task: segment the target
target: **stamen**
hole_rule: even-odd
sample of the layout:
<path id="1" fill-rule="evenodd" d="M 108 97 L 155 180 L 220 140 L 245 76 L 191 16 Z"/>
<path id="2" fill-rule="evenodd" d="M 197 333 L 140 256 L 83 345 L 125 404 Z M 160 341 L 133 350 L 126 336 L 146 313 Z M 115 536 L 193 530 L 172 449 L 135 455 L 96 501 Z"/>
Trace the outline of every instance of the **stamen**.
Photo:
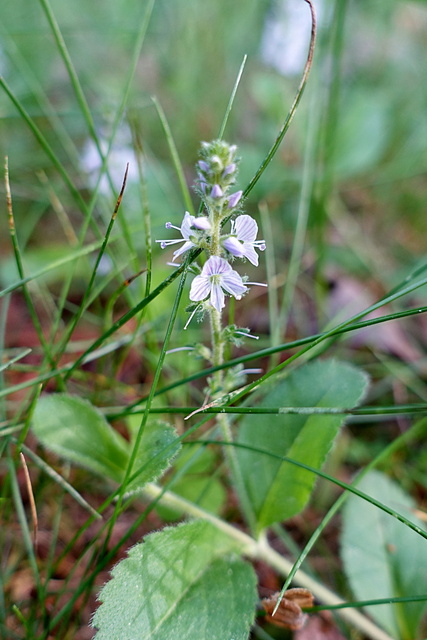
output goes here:
<path id="1" fill-rule="evenodd" d="M 178 243 L 184 242 L 187 240 L 183 239 L 172 239 L 170 240 L 157 240 L 154 242 L 160 243 L 161 248 L 163 249 L 167 246 Z"/>
<path id="2" fill-rule="evenodd" d="M 256 336 L 243 331 L 236 330 L 234 333 L 241 335 L 245 337 L 246 337 L 258 340 L 259 338 L 259 336 Z"/>
<path id="3" fill-rule="evenodd" d="M 258 248 L 259 250 L 263 251 L 266 249 L 266 245 L 264 240 L 260 240 L 258 241 L 254 241 L 252 244 Z"/>
<path id="4" fill-rule="evenodd" d="M 194 347 L 187 347 L 183 346 L 185 347 L 179 347 L 169 350 L 166 351 L 165 354 L 168 355 L 175 352 L 190 350 L 194 350 Z"/>

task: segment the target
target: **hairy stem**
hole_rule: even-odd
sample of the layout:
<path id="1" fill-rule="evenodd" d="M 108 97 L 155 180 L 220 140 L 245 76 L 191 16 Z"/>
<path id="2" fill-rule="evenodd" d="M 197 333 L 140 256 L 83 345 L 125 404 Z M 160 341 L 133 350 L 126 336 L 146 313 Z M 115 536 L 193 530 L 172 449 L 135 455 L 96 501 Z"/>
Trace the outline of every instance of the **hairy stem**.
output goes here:
<path id="1" fill-rule="evenodd" d="M 229 466 L 234 485 L 239 497 L 246 521 L 253 531 L 256 523 L 255 517 L 243 480 L 235 449 L 233 446 L 224 446 L 224 456 Z M 224 362 L 225 341 L 222 323 L 222 312 L 211 306 L 209 310 L 211 333 L 212 361 L 213 367 L 221 367 Z M 222 206 L 215 210 L 211 210 L 212 229 L 210 245 L 211 255 L 221 256 L 221 247 L 220 243 L 222 211 Z M 228 391 L 224 385 L 225 378 L 223 367 L 214 372 L 210 380 L 210 387 L 213 400 L 220 399 Z M 225 442 L 232 445 L 233 439 L 229 415 L 225 414 L 218 414 L 216 421 Z"/>
<path id="2" fill-rule="evenodd" d="M 183 511 L 193 517 L 198 517 L 210 522 L 217 528 L 238 542 L 241 546 L 241 553 L 252 559 L 259 559 L 267 563 L 279 573 L 285 576 L 291 571 L 293 563 L 271 548 L 265 536 L 263 536 L 256 540 L 247 534 L 189 501 L 171 492 L 167 491 L 153 483 L 149 483 L 144 488 L 144 495 L 151 500 L 160 499 L 161 503 Z M 362 614 L 352 608 L 336 609 L 336 614 L 362 632 L 372 640 L 393 640 L 391 637 Z M 301 570 L 299 570 L 294 577 L 295 583 L 310 590 L 324 605 L 337 605 L 345 602 L 337 595 Z"/>
<path id="3" fill-rule="evenodd" d="M 224 455 L 228 463 L 246 520 L 251 529 L 254 530 L 256 523 L 254 512 L 247 494 L 234 446 L 226 446 L 224 449 Z M 223 364 L 224 358 L 224 339 L 222 329 L 222 318 L 221 313 L 212 307 L 210 311 L 212 349 L 212 362 L 213 366 L 219 366 Z M 220 398 L 227 391 L 224 387 L 224 370 L 220 369 L 213 374 L 211 381 L 211 387 L 213 390 L 213 399 Z M 218 414 L 216 421 L 221 431 L 222 436 L 225 442 L 232 444 L 233 439 L 230 422 L 229 415 L 225 414 Z"/>

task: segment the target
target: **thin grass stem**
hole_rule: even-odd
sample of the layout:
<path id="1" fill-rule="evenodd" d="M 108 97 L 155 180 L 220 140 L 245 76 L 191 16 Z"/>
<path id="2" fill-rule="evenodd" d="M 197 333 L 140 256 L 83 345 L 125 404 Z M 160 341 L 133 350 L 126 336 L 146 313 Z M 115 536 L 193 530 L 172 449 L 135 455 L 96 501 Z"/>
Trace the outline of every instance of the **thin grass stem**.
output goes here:
<path id="1" fill-rule="evenodd" d="M 309 5 L 311 16 L 311 35 L 308 54 L 302 77 L 293 103 L 285 120 L 273 144 L 266 157 L 249 183 L 243 192 L 243 197 L 246 198 L 252 190 L 272 160 L 280 145 L 290 125 L 302 96 L 312 67 L 315 45 L 316 41 L 317 25 L 315 9 L 311 0 L 304 0 Z"/>
<path id="2" fill-rule="evenodd" d="M 427 420 L 425 419 L 417 423 L 407 431 L 394 440 L 372 460 L 368 463 L 365 467 L 358 475 L 352 484 L 354 488 L 370 470 L 373 469 L 397 451 L 404 445 L 406 445 L 412 441 L 419 438 L 425 434 L 427 430 Z M 282 588 L 277 604 L 276 609 L 287 588 L 288 588 L 297 572 L 302 565 L 311 550 L 326 527 L 334 516 L 341 508 L 349 496 L 349 492 L 345 492 L 334 503 L 322 520 L 320 524 L 313 533 L 299 556 L 295 562 Z"/>
<path id="3" fill-rule="evenodd" d="M 189 189 L 185 177 L 183 168 L 173 136 L 172 132 L 163 109 L 160 103 L 156 97 L 152 95 L 152 100 L 157 112 L 164 132 L 171 156 L 172 160 L 178 179 L 182 195 L 186 208 L 191 215 L 194 215 L 194 208 Z"/>
<path id="4" fill-rule="evenodd" d="M 218 139 L 221 140 L 223 137 L 231 111 L 233 107 L 234 102 L 236 95 L 247 60 L 247 55 L 245 55 L 242 62 L 229 100 L 224 116 L 218 135 Z"/>

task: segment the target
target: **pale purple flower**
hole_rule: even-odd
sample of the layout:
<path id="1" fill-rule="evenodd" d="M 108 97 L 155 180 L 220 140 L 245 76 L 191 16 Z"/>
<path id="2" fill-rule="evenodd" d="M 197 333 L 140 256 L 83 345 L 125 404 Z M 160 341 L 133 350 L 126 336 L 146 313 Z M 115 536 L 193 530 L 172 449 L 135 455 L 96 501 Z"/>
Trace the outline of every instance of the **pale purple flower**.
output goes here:
<path id="1" fill-rule="evenodd" d="M 233 255 L 241 258 L 246 257 L 253 265 L 258 266 L 258 255 L 255 250 L 256 248 L 264 252 L 265 248 L 265 240 L 256 241 L 256 237 L 258 232 L 258 226 L 255 220 L 250 215 L 240 215 L 232 222 L 231 235 L 225 239 L 222 244 L 227 251 Z"/>
<path id="2" fill-rule="evenodd" d="M 215 199 L 223 197 L 223 191 L 221 187 L 217 184 L 215 184 L 212 189 L 211 192 L 210 196 Z"/>
<path id="3" fill-rule="evenodd" d="M 235 163 L 231 163 L 225 168 L 222 174 L 223 179 L 224 178 L 228 175 L 235 172 L 236 170 L 236 165 Z"/>
<path id="4" fill-rule="evenodd" d="M 208 163 L 202 160 L 199 160 L 198 165 L 201 170 L 206 173 L 209 173 L 210 171 L 210 167 Z"/>
<path id="5" fill-rule="evenodd" d="M 211 226 L 209 219 L 205 216 L 197 216 L 199 217 L 190 216 L 191 218 L 191 227 L 200 230 L 206 231 L 210 230 Z"/>
<path id="6" fill-rule="evenodd" d="M 204 195 L 206 193 L 207 183 L 203 178 L 204 177 L 200 174 L 197 175 L 199 175 L 199 179 L 198 184 L 201 191 Z"/>
<path id="7" fill-rule="evenodd" d="M 173 257 L 174 260 L 187 251 L 199 245 L 193 240 L 197 240 L 197 231 L 206 231 L 210 230 L 210 223 L 208 218 L 204 216 L 195 217 L 186 211 L 180 228 L 169 222 L 166 223 L 166 228 L 173 228 L 181 232 L 182 239 L 158 240 L 156 242 L 160 243 L 161 248 L 163 249 L 170 245 L 185 242 L 179 249 L 174 252 Z"/>
<path id="8" fill-rule="evenodd" d="M 189 299 L 195 302 L 204 300 L 210 295 L 209 303 L 220 313 L 225 305 L 225 297 L 224 290 L 239 300 L 247 290 L 247 288 L 239 274 L 233 270 L 229 263 L 224 259 L 218 256 L 211 256 L 204 265 L 200 275 L 196 276 L 192 282 Z"/>
<path id="9" fill-rule="evenodd" d="M 231 209 L 235 207 L 239 202 L 244 192 L 240 190 L 230 195 L 229 199 L 228 200 L 228 208 Z"/>

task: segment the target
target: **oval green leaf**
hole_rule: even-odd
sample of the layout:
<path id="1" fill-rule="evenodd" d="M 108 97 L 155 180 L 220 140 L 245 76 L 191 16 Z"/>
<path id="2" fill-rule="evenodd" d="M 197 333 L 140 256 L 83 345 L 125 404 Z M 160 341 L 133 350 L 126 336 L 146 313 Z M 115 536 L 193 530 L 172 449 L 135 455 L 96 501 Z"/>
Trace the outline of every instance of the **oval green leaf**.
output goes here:
<path id="1" fill-rule="evenodd" d="M 32 420 L 33 430 L 36 436 L 44 446 L 62 458 L 118 483 L 122 481 L 128 462 L 132 445 L 113 429 L 99 410 L 90 403 L 79 397 L 60 393 L 42 396 L 37 403 Z M 141 490 L 146 483 L 155 479 L 163 473 L 179 448 L 174 429 L 161 421 L 153 420 L 146 425 L 133 469 L 132 479 L 126 490 L 132 492 Z M 134 474 L 139 470 L 138 476 Z"/>
<path id="2" fill-rule="evenodd" d="M 350 495 L 343 510 L 343 529 L 341 541 L 342 556 L 346 573 L 355 596 L 360 600 L 427 595 L 427 544 L 425 539 L 396 519 L 356 496 Z M 389 634 L 398 640 L 413 640 L 420 637 L 417 632 L 423 614 L 426 610 L 426 602 L 374 605 L 366 608 L 372 616 Z M 415 504 L 411 497 L 396 483 L 379 471 L 370 471 L 358 484 L 359 489 L 400 513 L 424 530 L 424 525 L 414 516 Z"/>
<path id="3" fill-rule="evenodd" d="M 131 549 L 127 558 L 118 564 L 112 571 L 112 580 L 103 587 L 99 597 L 102 603 L 93 618 L 93 626 L 98 629 L 94 640 L 133 640 L 140 638 L 146 640 L 174 640 L 179 637 L 188 640 L 247 640 L 254 617 L 257 598 L 255 573 L 251 566 L 236 556 L 223 557 L 235 550 L 235 543 L 207 522 L 193 521 L 149 535 L 144 541 Z"/>
<path id="4" fill-rule="evenodd" d="M 313 473 L 281 460 L 276 456 L 285 456 L 315 468 L 320 469 L 345 418 L 345 414 L 307 414 L 291 415 L 280 412 L 276 415 L 246 415 L 241 422 L 238 438 L 239 444 L 261 449 L 266 453 L 251 451 L 239 448 L 237 452 L 246 493 L 251 502 L 257 522 L 258 531 L 274 523 L 288 519 L 301 511 L 306 504 L 312 491 L 316 477 Z M 314 408 L 349 409 L 360 403 L 367 389 L 368 379 L 364 373 L 348 364 L 334 360 L 318 361 L 308 364 L 293 372 L 264 397 L 259 406 L 276 407 Z"/>

